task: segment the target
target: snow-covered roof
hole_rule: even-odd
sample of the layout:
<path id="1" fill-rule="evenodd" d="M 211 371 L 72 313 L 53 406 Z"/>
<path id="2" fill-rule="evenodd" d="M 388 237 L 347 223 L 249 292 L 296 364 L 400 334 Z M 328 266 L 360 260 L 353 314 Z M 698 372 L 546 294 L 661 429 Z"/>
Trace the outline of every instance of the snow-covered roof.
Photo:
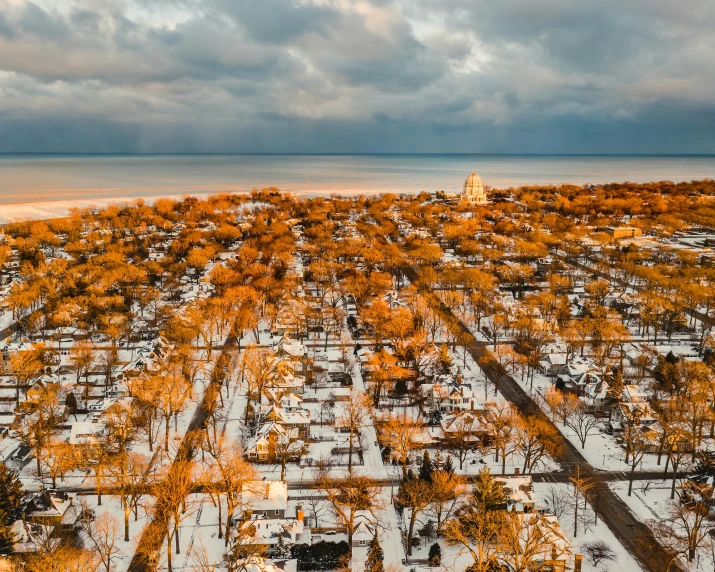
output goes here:
<path id="1" fill-rule="evenodd" d="M 69 443 L 73 445 L 81 445 L 94 444 L 98 443 L 105 432 L 105 423 L 88 421 L 78 421 L 73 423 L 70 428 L 70 432 Z"/>
<path id="2" fill-rule="evenodd" d="M 255 481 L 247 484 L 242 492 L 242 502 L 247 509 L 251 509 L 255 511 L 274 510 L 286 510 L 288 499 L 288 489 L 286 481 Z"/>

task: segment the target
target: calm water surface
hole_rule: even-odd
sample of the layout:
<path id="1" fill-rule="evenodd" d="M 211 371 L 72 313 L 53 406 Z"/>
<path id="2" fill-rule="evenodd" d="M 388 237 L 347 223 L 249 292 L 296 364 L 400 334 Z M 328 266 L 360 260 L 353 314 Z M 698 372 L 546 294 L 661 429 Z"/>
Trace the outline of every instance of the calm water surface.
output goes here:
<path id="1" fill-rule="evenodd" d="M 478 155 L 172 155 L 127 156 L 123 155 L 0 155 L 0 205 L 38 203 L 118 199 L 247 190 L 270 186 L 297 193 L 333 193 L 412 192 L 442 190 L 451 192 L 459 190 L 466 176 L 473 171 L 479 173 L 485 184 L 499 188 L 529 184 L 598 183 L 617 181 L 645 182 L 663 180 L 680 181 L 715 177 L 715 156 L 500 156 Z"/>

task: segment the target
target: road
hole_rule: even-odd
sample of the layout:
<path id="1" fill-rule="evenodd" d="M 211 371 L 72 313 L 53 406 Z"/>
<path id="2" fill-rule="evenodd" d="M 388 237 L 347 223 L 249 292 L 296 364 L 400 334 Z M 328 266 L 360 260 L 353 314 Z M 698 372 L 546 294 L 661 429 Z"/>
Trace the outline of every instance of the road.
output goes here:
<path id="1" fill-rule="evenodd" d="M 628 552 L 635 557 L 647 572 L 663 572 L 663 563 L 669 562 L 673 554 L 658 543 L 648 526 L 636 519 L 627 506 L 607 485 L 608 474 L 594 469 L 571 442 L 559 432 L 562 442 L 561 452 L 555 459 L 563 468 L 580 466 L 583 476 L 593 479 L 595 483 L 591 497 L 599 498 L 598 507 L 599 516 Z M 478 341 L 464 324 L 458 320 L 451 310 L 437 298 L 431 290 L 420 286 L 420 291 L 431 306 L 443 316 L 448 327 L 459 330 L 459 334 L 468 339 L 467 349 L 477 364 L 481 358 L 489 354 L 486 343 Z M 551 421 L 514 379 L 510 376 L 499 380 L 499 389 L 504 397 L 515 406 L 521 414 L 536 415 L 552 425 Z M 413 284 L 418 284 L 416 272 L 409 266 L 403 270 Z M 496 383 L 496 377 L 491 369 L 487 368 L 484 372 L 492 383 Z M 684 569 L 675 563 L 670 570 Z"/>

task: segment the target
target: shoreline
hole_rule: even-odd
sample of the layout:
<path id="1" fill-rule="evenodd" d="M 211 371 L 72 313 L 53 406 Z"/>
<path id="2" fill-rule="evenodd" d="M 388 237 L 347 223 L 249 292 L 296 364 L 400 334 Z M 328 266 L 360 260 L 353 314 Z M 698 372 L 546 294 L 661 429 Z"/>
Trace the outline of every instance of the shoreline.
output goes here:
<path id="1" fill-rule="evenodd" d="M 16 222 L 65 218 L 70 215 L 70 209 L 77 208 L 83 209 L 93 207 L 104 208 L 111 205 L 133 204 L 140 200 L 151 205 L 156 201 L 164 198 L 179 201 L 187 197 L 205 198 L 222 194 L 249 194 L 253 189 L 247 190 L 221 190 L 174 193 L 101 197 L 90 199 L 62 199 L 54 201 L 39 201 L 23 203 L 0 203 L 0 227 Z M 329 191 L 298 191 L 286 189 L 277 189 L 284 193 L 300 196 L 320 196 L 341 195 L 348 197 L 394 192 L 387 190 L 341 191 L 337 190 Z M 402 191 L 407 194 L 413 194 L 409 191 Z"/>

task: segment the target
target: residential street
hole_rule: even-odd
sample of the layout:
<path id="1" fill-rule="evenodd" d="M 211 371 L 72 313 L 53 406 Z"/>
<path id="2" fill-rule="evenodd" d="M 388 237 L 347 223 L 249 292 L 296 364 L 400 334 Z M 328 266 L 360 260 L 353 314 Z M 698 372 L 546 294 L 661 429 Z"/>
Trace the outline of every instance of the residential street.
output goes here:
<path id="1" fill-rule="evenodd" d="M 598 515 L 630 553 L 634 555 L 646 570 L 653 572 L 664 572 L 664 563 L 669 562 L 674 555 L 659 544 L 647 525 L 637 520 L 623 501 L 608 488 L 606 480 L 621 480 L 617 478 L 607 478 L 603 472 L 594 469 L 572 443 L 562 435 L 562 454 L 554 459 L 565 469 L 577 466 L 581 467 L 583 475 L 596 481 L 591 498 L 598 498 Z M 550 423 L 552 422 L 511 376 L 506 376 L 499 380 L 499 391 L 523 414 L 537 415 Z M 432 292 L 421 290 L 432 306 L 443 314 L 449 327 L 459 327 L 462 335 L 469 336 L 468 350 L 476 362 L 488 353 L 487 343 L 476 340 L 472 334 Z M 408 268 L 405 272 L 409 279 L 415 284 L 417 276 L 413 270 Z M 494 384 L 495 379 L 494 372 L 488 369 L 484 372 Z M 564 481 L 568 480 L 568 472 L 564 471 L 558 474 Z M 625 473 L 609 473 L 613 475 L 622 475 L 622 480 L 627 480 Z M 670 570 L 679 569 L 683 569 L 678 565 L 673 565 Z M 534 474 L 535 480 L 539 478 Z"/>

